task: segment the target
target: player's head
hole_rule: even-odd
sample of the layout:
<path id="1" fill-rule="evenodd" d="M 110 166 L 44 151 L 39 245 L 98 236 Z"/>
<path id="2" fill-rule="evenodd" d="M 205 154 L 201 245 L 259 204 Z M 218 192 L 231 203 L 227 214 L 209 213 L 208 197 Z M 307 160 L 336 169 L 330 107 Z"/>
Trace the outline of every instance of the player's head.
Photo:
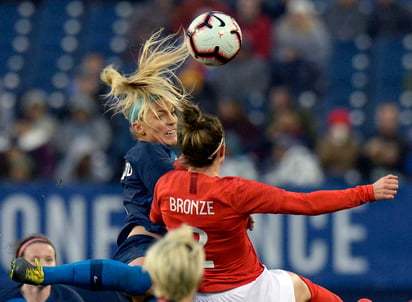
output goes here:
<path id="1" fill-rule="evenodd" d="M 101 79 L 111 88 L 107 96 L 110 99 L 109 106 L 115 113 L 123 113 L 130 124 L 132 133 L 137 139 L 141 139 L 148 140 L 143 134 L 147 134 L 148 128 L 155 128 L 150 119 L 153 115 L 157 116 L 159 108 L 168 113 L 171 119 L 175 110 L 183 111 L 189 96 L 175 72 L 184 62 L 189 55 L 187 46 L 179 40 L 177 34 L 161 37 L 162 30 L 159 30 L 148 39 L 143 46 L 140 55 L 136 71 L 126 76 L 121 74 L 111 65 L 106 67 L 101 74 Z M 140 127 L 134 127 L 137 125 L 144 125 L 146 131 L 138 131 Z"/>
<path id="2" fill-rule="evenodd" d="M 15 252 L 15 257 L 22 257 L 33 264 L 36 258 L 38 259 L 43 266 L 56 266 L 56 251 L 54 246 L 52 242 L 45 236 L 41 234 L 34 234 L 25 238 L 18 243 Z"/>
<path id="3" fill-rule="evenodd" d="M 149 273 L 153 281 L 154 289 L 154 293 L 157 297 L 175 301 L 179 301 L 190 296 L 194 295 L 201 281 L 203 274 L 205 257 L 203 249 L 199 243 L 194 239 L 192 231 L 190 227 L 186 225 L 182 226 L 167 233 L 167 235 L 154 244 L 147 252 L 144 263 L 144 267 Z"/>
<path id="4" fill-rule="evenodd" d="M 225 143 L 223 127 L 219 119 L 215 116 L 203 113 L 201 111 L 198 107 L 193 107 L 192 110 L 186 110 L 183 114 L 181 129 L 179 139 L 179 144 L 182 154 L 181 158 L 184 164 L 193 167 L 201 168 L 209 166 L 213 163 L 217 156 L 224 154 L 224 147 Z M 223 161 L 224 156 L 220 156 Z"/>

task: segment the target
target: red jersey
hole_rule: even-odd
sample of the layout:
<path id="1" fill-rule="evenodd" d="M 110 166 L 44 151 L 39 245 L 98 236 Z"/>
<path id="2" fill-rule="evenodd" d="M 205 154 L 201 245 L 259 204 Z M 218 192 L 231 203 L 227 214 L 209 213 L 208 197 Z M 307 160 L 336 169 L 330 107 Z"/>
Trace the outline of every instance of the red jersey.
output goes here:
<path id="1" fill-rule="evenodd" d="M 234 288 L 252 282 L 262 273 L 263 267 L 247 233 L 247 226 L 249 215 L 255 213 L 292 214 L 314 215 L 333 212 L 339 210 L 355 207 L 367 201 L 375 200 L 372 185 L 361 186 L 343 190 L 318 191 L 310 193 L 299 193 L 291 192 L 258 182 L 237 177 L 210 177 L 205 174 L 179 170 L 173 170 L 163 175 L 156 184 L 150 217 L 153 222 L 166 225 L 167 229 L 174 229 L 185 223 L 195 228 L 195 233 L 199 234 L 199 241 L 204 247 L 206 255 L 206 262 L 204 278 L 198 292 L 218 292 Z"/>

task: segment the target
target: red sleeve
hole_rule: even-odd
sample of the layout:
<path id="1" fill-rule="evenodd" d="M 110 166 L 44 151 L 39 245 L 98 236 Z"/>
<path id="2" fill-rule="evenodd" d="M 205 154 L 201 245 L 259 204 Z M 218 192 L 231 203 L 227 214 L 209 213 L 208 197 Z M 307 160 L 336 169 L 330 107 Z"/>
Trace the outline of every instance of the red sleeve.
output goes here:
<path id="1" fill-rule="evenodd" d="M 240 212 L 245 214 L 256 213 L 290 214 L 305 215 L 315 215 L 324 214 L 355 207 L 367 202 L 375 200 L 372 185 L 367 185 L 341 190 L 328 190 L 316 191 L 309 193 L 300 193 L 288 191 L 264 184 L 248 180 L 240 180 L 236 186 L 235 193 L 231 194 L 232 206 Z"/>
<path id="2" fill-rule="evenodd" d="M 164 224 L 160 210 L 159 201 L 157 197 L 157 184 L 156 184 L 154 192 L 154 194 L 151 207 L 150 215 L 150 219 L 151 221 L 160 225 L 164 225 Z"/>
<path id="3" fill-rule="evenodd" d="M 366 185 L 364 186 L 360 186 L 343 190 L 331 190 L 317 191 L 309 193 L 303 193 L 285 192 L 284 201 L 279 211 L 283 214 L 292 214 L 315 215 L 324 214 L 359 206 L 369 201 L 374 201 L 375 199 L 372 185 Z"/>

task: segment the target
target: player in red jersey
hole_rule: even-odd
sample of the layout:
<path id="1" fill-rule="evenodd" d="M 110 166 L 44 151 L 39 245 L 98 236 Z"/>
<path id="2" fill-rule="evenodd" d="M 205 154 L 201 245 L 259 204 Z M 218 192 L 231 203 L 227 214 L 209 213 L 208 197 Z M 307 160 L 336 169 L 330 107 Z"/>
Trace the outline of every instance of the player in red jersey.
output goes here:
<path id="1" fill-rule="evenodd" d="M 174 170 L 163 175 L 156 184 L 150 217 L 156 223 L 163 224 L 170 230 L 186 223 L 193 227 L 206 253 L 206 262 L 204 279 L 194 301 L 280 301 L 284 302 L 307 301 L 342 301 L 337 295 L 301 276 L 282 270 L 268 270 L 260 261 L 246 231 L 250 214 L 259 213 L 317 215 L 360 206 L 366 202 L 394 198 L 398 188 L 398 177 L 393 175 L 388 175 L 371 184 L 342 190 L 317 191 L 310 193 L 297 193 L 287 191 L 262 183 L 237 177 L 219 177 L 219 169 L 224 160 L 225 152 L 224 130 L 219 120 L 215 117 L 201 113 L 196 107 L 193 111 L 184 112 L 181 136 L 179 142 L 182 154 L 181 161 L 189 170 Z"/>

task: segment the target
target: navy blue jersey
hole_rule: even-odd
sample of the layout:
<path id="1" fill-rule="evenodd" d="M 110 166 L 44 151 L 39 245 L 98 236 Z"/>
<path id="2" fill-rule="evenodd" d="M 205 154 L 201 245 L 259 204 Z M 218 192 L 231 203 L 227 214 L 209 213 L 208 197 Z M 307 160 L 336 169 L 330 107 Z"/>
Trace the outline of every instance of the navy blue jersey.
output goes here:
<path id="1" fill-rule="evenodd" d="M 125 156 L 125 168 L 121 180 L 123 192 L 124 207 L 127 213 L 126 222 L 118 237 L 117 243 L 120 245 L 127 237 L 133 227 L 137 225 L 144 226 L 147 231 L 162 235 L 166 233 L 166 229 L 162 226 L 152 223 L 149 218 L 155 184 L 160 177 L 167 172 L 174 169 L 173 163 L 177 158 L 170 148 L 164 144 L 140 141 L 137 141 L 135 145 L 129 150 Z"/>
<path id="2" fill-rule="evenodd" d="M 84 302 L 80 295 L 73 289 L 67 286 L 63 285 L 52 285 L 51 290 L 51 295 L 47 298 L 46 302 Z M 0 290 L 0 301 L 5 302 L 20 302 L 27 301 L 23 297 L 21 293 L 21 288 L 22 284 L 18 284 L 14 286 L 6 289 Z"/>

